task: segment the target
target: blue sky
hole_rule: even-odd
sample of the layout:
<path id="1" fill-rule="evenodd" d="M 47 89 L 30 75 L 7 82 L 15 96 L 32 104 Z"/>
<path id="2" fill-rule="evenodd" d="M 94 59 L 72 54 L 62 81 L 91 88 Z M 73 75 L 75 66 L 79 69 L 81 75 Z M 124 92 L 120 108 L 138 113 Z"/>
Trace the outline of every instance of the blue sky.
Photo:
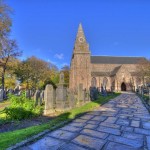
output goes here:
<path id="1" fill-rule="evenodd" d="M 12 37 L 16 39 L 20 49 L 23 51 L 22 60 L 33 55 L 45 60 L 50 61 L 56 65 L 60 68 L 65 64 L 70 64 L 71 57 L 73 49 L 78 26 L 81 21 L 85 34 L 86 38 L 89 44 L 92 55 L 100 55 L 123 56 L 144 56 L 150 58 L 150 0 L 6 0 L 7 3 L 13 8 L 14 12 L 12 16 L 13 21 L 12 32 Z"/>

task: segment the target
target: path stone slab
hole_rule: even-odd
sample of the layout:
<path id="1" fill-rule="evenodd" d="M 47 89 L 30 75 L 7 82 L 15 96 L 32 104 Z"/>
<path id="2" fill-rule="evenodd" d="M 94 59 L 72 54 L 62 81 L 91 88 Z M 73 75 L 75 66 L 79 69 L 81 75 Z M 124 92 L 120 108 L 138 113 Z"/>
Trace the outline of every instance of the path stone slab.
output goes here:
<path id="1" fill-rule="evenodd" d="M 65 130 L 73 132 L 78 132 L 82 130 L 82 128 L 72 126 L 68 125 L 62 128 L 61 129 L 61 130 Z"/>
<path id="2" fill-rule="evenodd" d="M 140 125 L 140 121 L 132 120 L 131 122 L 131 126 L 134 127 L 139 127 Z"/>
<path id="3" fill-rule="evenodd" d="M 150 122 L 142 122 L 143 128 L 146 129 L 150 129 Z"/>
<path id="4" fill-rule="evenodd" d="M 81 127 L 85 126 L 87 124 L 85 123 L 81 123 L 73 122 L 69 124 L 70 126 Z"/>
<path id="5" fill-rule="evenodd" d="M 133 127 L 122 126 L 121 129 L 121 131 L 124 131 L 133 132 Z"/>
<path id="6" fill-rule="evenodd" d="M 138 134 L 131 132 L 124 132 L 123 135 L 123 137 L 135 140 L 141 140 L 142 143 L 144 139 L 144 136 L 140 134 Z"/>
<path id="7" fill-rule="evenodd" d="M 120 135 L 121 134 L 120 130 L 112 128 L 104 127 L 105 126 L 100 126 L 96 129 L 99 131 L 108 133 L 116 135 Z"/>
<path id="8" fill-rule="evenodd" d="M 80 135 L 74 139 L 73 142 L 77 144 L 85 146 L 89 148 L 92 148 L 96 150 L 100 150 L 102 148 L 106 141 L 105 141 L 101 139 L 95 138 L 88 136 L 84 135 Z"/>
<path id="9" fill-rule="evenodd" d="M 84 119 L 88 120 L 94 117 L 94 115 L 85 115 L 81 117 L 80 118 L 80 119 Z"/>
<path id="10" fill-rule="evenodd" d="M 131 146 L 135 148 L 141 148 L 143 146 L 143 142 L 139 141 L 141 140 L 136 140 L 125 138 L 120 136 L 110 135 L 108 138 L 108 140 L 115 142 L 116 142 L 127 145 Z"/>
<path id="11" fill-rule="evenodd" d="M 70 144 L 66 144 L 59 149 L 61 150 L 86 150 L 88 149 L 84 148 L 72 143 L 68 143 Z"/>
<path id="12" fill-rule="evenodd" d="M 138 149 L 130 146 L 124 145 L 117 143 L 113 142 L 109 142 L 105 150 L 138 150 Z"/>
<path id="13" fill-rule="evenodd" d="M 118 119 L 115 117 L 109 117 L 104 121 L 110 123 L 116 123 L 114 122 Z"/>
<path id="14" fill-rule="evenodd" d="M 45 137 L 40 140 L 34 143 L 29 146 L 28 147 L 33 150 L 50 150 L 48 149 L 52 150 L 56 150 L 61 146 L 66 143 L 60 140 L 55 139 L 50 137 Z"/>
<path id="15" fill-rule="evenodd" d="M 54 137 L 60 139 L 66 140 L 70 140 L 74 138 L 77 134 L 78 133 L 75 133 L 67 131 L 61 130 L 60 129 L 55 131 L 54 131 L 46 135 L 49 136 Z"/>
<path id="16" fill-rule="evenodd" d="M 100 123 L 100 126 L 103 126 L 113 128 L 119 129 L 120 127 L 120 125 L 108 123 L 109 122 L 104 122 Z"/>
<path id="17" fill-rule="evenodd" d="M 91 120 L 86 122 L 88 123 L 86 124 L 92 124 L 97 125 L 101 122 L 95 120 Z"/>
<path id="18" fill-rule="evenodd" d="M 97 128 L 98 126 L 99 125 L 90 124 L 86 124 L 88 125 L 84 126 L 84 128 L 93 129 Z"/>
<path id="19" fill-rule="evenodd" d="M 138 128 L 135 128 L 134 131 L 136 133 L 147 135 L 150 135 L 150 130 Z"/>
<path id="20" fill-rule="evenodd" d="M 129 120 L 125 119 L 118 119 L 116 123 L 117 124 L 127 126 L 129 125 Z"/>
<path id="21" fill-rule="evenodd" d="M 108 117 L 104 116 L 97 116 L 93 118 L 91 119 L 93 120 L 101 122 L 99 121 L 103 121 Z"/>
<path id="22" fill-rule="evenodd" d="M 93 137 L 105 139 L 108 135 L 107 133 L 97 131 L 88 129 L 85 129 L 80 132 L 83 134 L 85 134 Z"/>
<path id="23" fill-rule="evenodd" d="M 148 149 L 149 150 L 150 150 L 150 136 L 147 136 L 146 138 Z"/>

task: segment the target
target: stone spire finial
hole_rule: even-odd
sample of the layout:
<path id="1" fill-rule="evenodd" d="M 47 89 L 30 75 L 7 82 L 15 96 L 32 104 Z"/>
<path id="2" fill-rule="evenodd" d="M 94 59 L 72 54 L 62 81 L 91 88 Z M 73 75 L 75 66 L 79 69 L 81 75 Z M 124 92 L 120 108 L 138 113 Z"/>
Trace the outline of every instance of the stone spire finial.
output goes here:
<path id="1" fill-rule="evenodd" d="M 81 22 L 79 25 L 77 34 L 77 38 L 80 37 L 84 37 L 85 38 L 84 32 L 82 26 Z"/>
<path id="2" fill-rule="evenodd" d="M 83 32 L 82 24 L 80 22 L 78 29 L 79 32 Z"/>
<path id="3" fill-rule="evenodd" d="M 80 22 L 78 29 L 77 36 L 76 37 L 74 49 L 74 53 L 83 52 L 81 53 L 85 52 L 83 53 L 89 53 L 89 47 L 85 37 L 83 29 L 81 24 Z"/>

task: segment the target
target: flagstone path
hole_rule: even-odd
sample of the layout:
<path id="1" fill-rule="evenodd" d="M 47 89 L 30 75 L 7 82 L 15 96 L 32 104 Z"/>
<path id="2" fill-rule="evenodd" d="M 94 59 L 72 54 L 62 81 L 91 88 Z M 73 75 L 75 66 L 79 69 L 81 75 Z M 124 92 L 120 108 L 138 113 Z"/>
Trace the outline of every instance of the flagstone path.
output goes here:
<path id="1" fill-rule="evenodd" d="M 74 121 L 67 125 L 61 128 L 49 133 L 39 140 L 27 146 L 23 147 L 19 149 L 26 150 L 150 150 L 150 115 L 147 110 L 144 106 L 141 101 L 135 94 L 131 93 L 124 93 L 119 96 L 100 107 L 95 110 L 84 115 L 79 118 L 75 119 Z"/>

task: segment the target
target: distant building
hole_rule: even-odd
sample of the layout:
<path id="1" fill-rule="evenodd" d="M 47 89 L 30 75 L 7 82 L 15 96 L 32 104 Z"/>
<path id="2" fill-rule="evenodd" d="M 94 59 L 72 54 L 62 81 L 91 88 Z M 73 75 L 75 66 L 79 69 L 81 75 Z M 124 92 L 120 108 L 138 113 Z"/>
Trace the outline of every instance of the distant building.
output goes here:
<path id="1" fill-rule="evenodd" d="M 108 89 L 106 90 L 121 91 L 128 91 L 135 90 L 139 84 L 142 84 L 142 80 L 137 76 L 137 63 L 138 63 L 144 59 L 146 58 L 142 57 L 128 57 L 108 56 L 91 56 L 91 51 L 90 53 L 88 42 L 87 44 L 86 40 L 82 27 L 81 23 L 79 26 L 77 35 L 73 52 L 71 61 L 70 72 L 70 79 L 69 88 L 72 89 L 76 89 L 79 84 L 83 84 L 83 88 L 89 89 L 91 87 L 95 87 L 100 88 L 102 87 Z"/>

